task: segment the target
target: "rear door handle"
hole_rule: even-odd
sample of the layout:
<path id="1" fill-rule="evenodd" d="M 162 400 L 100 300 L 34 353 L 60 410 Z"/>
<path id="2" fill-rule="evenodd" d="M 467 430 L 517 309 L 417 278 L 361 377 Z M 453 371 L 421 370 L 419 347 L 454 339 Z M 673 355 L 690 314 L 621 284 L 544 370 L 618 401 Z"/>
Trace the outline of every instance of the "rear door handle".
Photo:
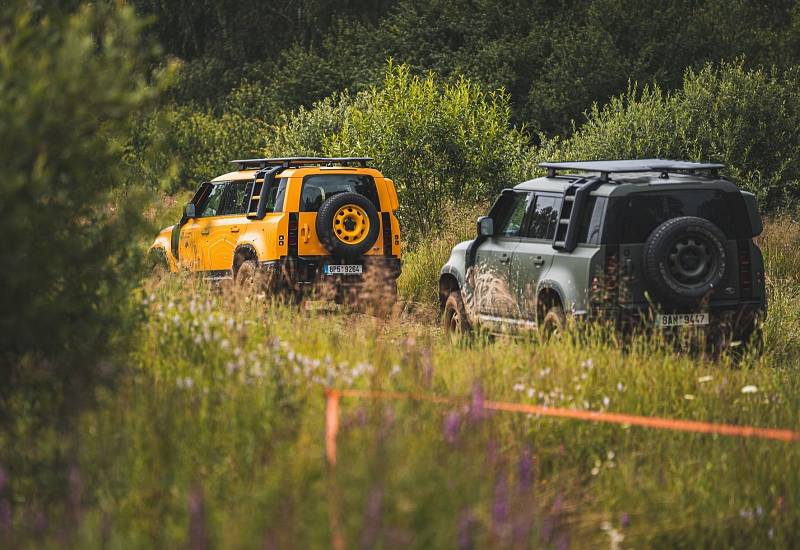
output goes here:
<path id="1" fill-rule="evenodd" d="M 233 226 L 230 228 L 230 232 L 234 233 L 238 233 L 240 230 L 238 226 Z"/>
<path id="2" fill-rule="evenodd" d="M 541 257 L 536 257 L 533 262 L 535 266 L 540 267 L 544 265 L 545 264 L 545 260 Z"/>
<path id="3" fill-rule="evenodd" d="M 510 255 L 504 253 L 500 255 L 499 260 L 500 263 L 506 264 L 510 262 Z"/>
<path id="4" fill-rule="evenodd" d="M 209 235 L 210 233 L 210 228 L 205 228 L 201 230 L 201 235 Z"/>

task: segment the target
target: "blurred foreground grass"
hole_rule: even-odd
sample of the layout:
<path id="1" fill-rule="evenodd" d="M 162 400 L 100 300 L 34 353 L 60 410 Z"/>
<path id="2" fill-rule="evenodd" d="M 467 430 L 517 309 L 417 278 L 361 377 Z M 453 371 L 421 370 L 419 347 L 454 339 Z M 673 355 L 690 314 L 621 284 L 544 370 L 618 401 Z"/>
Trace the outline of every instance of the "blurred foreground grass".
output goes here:
<path id="1" fill-rule="evenodd" d="M 800 529 L 800 444 L 657 431 L 484 411 L 475 405 L 489 399 L 800 430 L 800 381 L 796 373 L 800 350 L 800 251 L 797 224 L 787 218 L 771 221 L 761 242 L 768 257 L 771 302 L 764 353 L 736 364 L 677 353 L 660 341 L 639 337 L 622 351 L 613 336 L 599 327 L 560 341 L 480 339 L 466 346 L 445 339 L 435 324 L 403 311 L 387 318 L 340 312 L 301 310 L 219 289 L 184 275 L 152 278 L 133 296 L 142 319 L 126 374 L 114 391 L 101 392 L 98 406 L 81 418 L 77 456 L 68 464 L 71 499 L 57 510 L 40 506 L 47 488 L 33 488 L 6 473 L 0 483 L 0 511 L 11 510 L 0 529 L 14 543 L 34 546 L 67 544 L 80 547 L 329 547 L 334 529 L 340 530 L 348 547 L 650 547 L 654 546 L 735 547 L 792 546 Z M 330 470 L 324 459 L 325 386 L 422 392 L 463 397 L 463 406 L 343 399 L 337 467 Z M 406 272 L 425 282 L 442 258 L 421 254 L 409 258 Z M 30 442 L 31 457 L 50 443 Z"/>

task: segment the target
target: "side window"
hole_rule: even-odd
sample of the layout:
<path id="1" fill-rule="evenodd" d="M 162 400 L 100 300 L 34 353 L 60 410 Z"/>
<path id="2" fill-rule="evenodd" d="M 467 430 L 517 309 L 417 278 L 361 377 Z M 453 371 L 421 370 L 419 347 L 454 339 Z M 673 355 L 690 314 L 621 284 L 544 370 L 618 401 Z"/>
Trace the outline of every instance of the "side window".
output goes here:
<path id="1" fill-rule="evenodd" d="M 513 197 L 506 213 L 505 217 L 495 230 L 498 236 L 512 237 L 521 235 L 525 218 L 525 214 L 532 199 L 532 193 L 518 192 Z"/>
<path id="2" fill-rule="evenodd" d="M 530 227 L 528 233 L 529 237 L 537 239 L 553 239 L 557 226 L 561 202 L 561 198 L 552 196 L 542 195 L 537 195 L 535 206 L 532 213 Z"/>
<path id="3" fill-rule="evenodd" d="M 219 211 L 218 215 L 225 215 L 242 214 L 246 212 L 247 192 L 252 182 L 244 181 L 229 182 L 227 191 L 224 195 Z"/>
<path id="4" fill-rule="evenodd" d="M 607 200 L 605 197 L 590 197 L 584 210 L 578 235 L 578 243 L 600 244 L 601 226 Z"/>
<path id="5" fill-rule="evenodd" d="M 201 205 L 197 209 L 197 218 L 207 217 L 216 216 L 220 210 L 222 196 L 223 196 L 227 183 L 225 182 L 211 184 L 211 188 L 207 195 L 204 198 Z"/>
<path id="6" fill-rule="evenodd" d="M 288 178 L 281 178 L 269 191 L 267 197 L 267 206 L 266 211 L 267 213 L 274 212 L 282 212 L 283 208 L 286 191 L 288 184 Z"/>

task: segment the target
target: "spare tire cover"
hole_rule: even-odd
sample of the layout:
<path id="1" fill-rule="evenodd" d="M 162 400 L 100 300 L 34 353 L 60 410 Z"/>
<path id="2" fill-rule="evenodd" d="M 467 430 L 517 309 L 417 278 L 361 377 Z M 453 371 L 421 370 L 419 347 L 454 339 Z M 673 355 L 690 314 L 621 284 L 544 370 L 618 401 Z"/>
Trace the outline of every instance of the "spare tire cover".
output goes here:
<path id="1" fill-rule="evenodd" d="M 369 199 L 357 193 L 345 192 L 333 196 L 323 202 L 318 211 L 315 225 L 317 234 L 322 244 L 331 254 L 350 258 L 365 254 L 375 243 L 380 233 L 380 220 L 377 209 Z"/>
<path id="2" fill-rule="evenodd" d="M 672 302 L 682 305 L 696 305 L 705 297 L 711 294 L 725 277 L 728 262 L 725 247 L 726 236 L 716 225 L 703 218 L 686 216 L 669 219 L 654 229 L 645 242 L 644 253 L 645 276 L 653 293 L 667 305 Z"/>

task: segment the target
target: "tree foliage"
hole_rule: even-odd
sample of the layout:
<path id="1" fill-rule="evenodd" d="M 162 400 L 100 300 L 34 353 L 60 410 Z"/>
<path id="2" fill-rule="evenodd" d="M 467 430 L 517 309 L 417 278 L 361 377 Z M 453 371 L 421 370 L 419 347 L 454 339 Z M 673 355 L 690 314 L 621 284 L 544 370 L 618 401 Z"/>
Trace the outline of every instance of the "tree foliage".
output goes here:
<path id="1" fill-rule="evenodd" d="M 756 194 L 765 207 L 776 208 L 800 199 L 800 169 L 796 160 L 800 157 L 800 137 L 796 130 L 800 122 L 800 74 L 796 67 L 784 71 L 759 69 L 747 70 L 741 61 L 704 66 L 700 71 L 687 70 L 682 87 L 670 94 L 655 84 L 640 89 L 635 85 L 603 106 L 593 105 L 587 120 L 569 139 L 544 139 L 542 147 L 534 152 L 535 161 L 556 160 L 665 157 L 724 162 L 727 166 L 726 173 L 746 189 Z"/>
<path id="2" fill-rule="evenodd" d="M 191 100 L 218 107 L 228 92 L 244 79 L 264 84 L 264 92 L 286 110 L 310 105 L 339 90 L 361 91 L 380 83 L 387 57 L 418 72 L 433 71 L 448 80 L 464 76 L 487 89 L 504 88 L 511 96 L 512 120 L 552 135 L 566 133 L 592 102 L 603 102 L 625 90 L 628 82 L 657 83 L 667 90 L 679 87 L 686 67 L 698 70 L 706 63 L 745 56 L 750 67 L 775 65 L 783 69 L 797 62 L 800 46 L 797 36 L 798 9 L 794 0 L 778 0 L 769 4 L 722 0 L 674 0 L 658 3 L 642 0 L 571 0 L 555 3 L 544 0 L 407 0 L 374 2 L 305 0 L 278 3 L 249 0 L 193 1 L 136 0 L 134 4 L 144 13 L 157 17 L 152 30 L 169 52 L 187 61 L 182 78 L 172 92 L 180 102 Z"/>
<path id="3" fill-rule="evenodd" d="M 412 236 L 436 230 L 449 203 L 456 200 L 472 204 L 517 182 L 526 139 L 525 135 L 511 127 L 509 97 L 502 92 L 485 92 L 477 85 L 463 78 L 451 84 L 440 85 L 432 74 L 425 77 L 412 76 L 406 66 L 390 67 L 382 88 L 365 92 L 350 110 L 340 130 L 325 139 L 324 152 L 333 156 L 364 155 L 374 157 L 381 170 L 396 181 L 402 200 L 400 214 L 407 230 Z"/>
<path id="4" fill-rule="evenodd" d="M 132 118 L 148 103 L 153 93 L 146 80 L 144 50 L 138 36 L 140 26 L 132 9 L 84 6 L 72 15 L 55 17 L 28 8 L 22 0 L 0 8 L 0 159 L 4 172 L 0 185 L 0 232 L 5 237 L 0 256 L 0 392 L 6 394 L 28 383 L 67 393 L 86 391 L 121 319 L 120 309 L 135 278 L 135 248 L 141 227 L 140 204 L 132 191 L 120 201 L 112 201 L 111 192 L 128 182 L 120 163 Z"/>

